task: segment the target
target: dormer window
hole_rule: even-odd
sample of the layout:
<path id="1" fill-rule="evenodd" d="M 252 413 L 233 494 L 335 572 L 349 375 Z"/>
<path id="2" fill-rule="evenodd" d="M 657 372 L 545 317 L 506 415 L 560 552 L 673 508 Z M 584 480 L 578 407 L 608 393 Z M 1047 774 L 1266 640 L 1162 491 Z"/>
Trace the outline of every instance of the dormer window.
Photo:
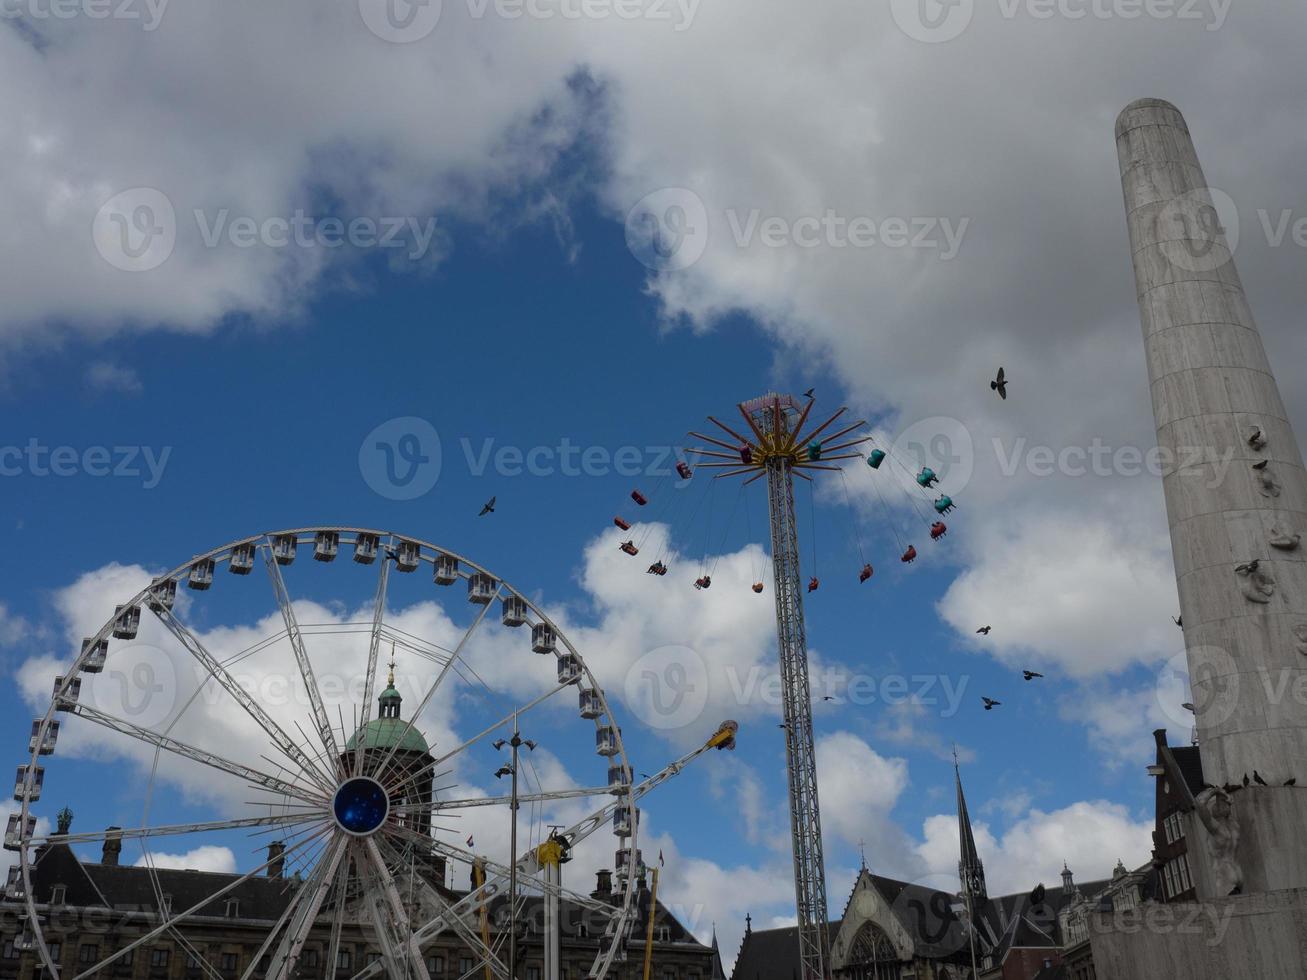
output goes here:
<path id="1" fill-rule="evenodd" d="M 56 905 L 63 905 L 66 900 L 66 885 L 54 885 L 52 889 L 51 904 Z"/>

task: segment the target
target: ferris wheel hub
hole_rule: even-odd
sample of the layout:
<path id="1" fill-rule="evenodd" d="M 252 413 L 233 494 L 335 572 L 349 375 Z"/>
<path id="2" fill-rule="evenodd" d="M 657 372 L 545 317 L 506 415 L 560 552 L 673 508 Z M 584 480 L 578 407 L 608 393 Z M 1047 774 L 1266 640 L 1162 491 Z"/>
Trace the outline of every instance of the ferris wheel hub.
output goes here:
<path id="1" fill-rule="evenodd" d="M 339 786 L 333 799 L 333 813 L 337 824 L 343 831 L 354 836 L 367 836 L 374 833 L 383 826 L 389 814 L 389 799 L 385 790 L 376 780 L 369 777 L 360 776 L 348 779 Z"/>

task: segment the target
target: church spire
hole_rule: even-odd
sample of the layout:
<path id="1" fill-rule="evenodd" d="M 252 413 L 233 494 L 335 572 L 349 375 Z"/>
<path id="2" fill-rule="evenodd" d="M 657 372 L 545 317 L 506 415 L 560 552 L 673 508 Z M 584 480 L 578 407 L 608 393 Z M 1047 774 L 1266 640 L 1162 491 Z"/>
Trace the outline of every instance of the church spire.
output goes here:
<path id="1" fill-rule="evenodd" d="M 959 871 L 963 894 L 973 903 L 985 903 L 987 896 L 984 869 L 976 848 L 967 807 L 960 778 L 960 771 L 955 747 L 954 757 L 960 844 L 960 856 Z"/>

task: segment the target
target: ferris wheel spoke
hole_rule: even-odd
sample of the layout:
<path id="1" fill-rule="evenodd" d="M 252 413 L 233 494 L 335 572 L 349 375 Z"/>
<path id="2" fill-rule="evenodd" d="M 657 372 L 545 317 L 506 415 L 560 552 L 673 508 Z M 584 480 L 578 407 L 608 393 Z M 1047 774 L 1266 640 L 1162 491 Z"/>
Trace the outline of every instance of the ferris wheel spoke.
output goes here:
<path id="1" fill-rule="evenodd" d="M 395 879 L 383 856 L 375 838 L 369 838 L 363 843 L 370 863 L 370 869 L 385 900 L 385 909 L 377 910 L 383 914 L 388 910 L 393 928 L 388 932 L 395 941 L 393 945 L 396 959 L 407 960 L 418 980 L 431 980 L 420 951 L 408 943 L 412 931 L 409 917 L 395 883 Z M 410 870 L 410 880 L 424 885 L 419 874 Z M 459 930 L 466 940 L 466 930 Z"/>
<path id="2" fill-rule="evenodd" d="M 452 652 L 448 661 L 442 668 L 412 715 L 400 737 L 394 740 L 394 744 L 379 765 L 374 768 L 372 776 L 386 771 L 399 747 L 409 735 L 422 713 L 427 707 L 447 675 L 460 658 L 466 644 L 486 617 L 489 610 L 498 600 L 503 585 L 497 585 L 494 593 L 488 602 L 482 604 L 481 609 Z"/>
<path id="3" fill-rule="evenodd" d="M 172 754 L 228 773 L 256 785 L 308 803 L 326 806 L 326 798 L 321 789 L 287 781 L 168 736 L 138 726 L 133 723 L 81 703 L 63 701 L 62 708 L 67 712 L 111 730 L 139 740 Z"/>
<path id="4" fill-rule="evenodd" d="M 219 685 L 225 689 L 230 695 L 264 731 L 283 754 L 300 766 L 304 774 L 329 792 L 334 788 L 330 778 L 268 714 L 176 616 L 172 611 L 160 603 L 146 604 L 156 616 Z"/>
<path id="5" fill-rule="evenodd" d="M 397 868 L 402 867 L 402 855 L 392 843 L 383 839 L 379 845 L 375 840 L 370 840 L 369 844 L 380 875 L 387 881 L 391 882 L 392 902 L 398 900 L 399 896 L 393 885 L 393 877 L 381 853 L 382 846 L 393 856 Z M 447 914 L 451 908 L 448 902 L 420 873 L 411 873 L 410 877 L 423 896 L 442 914 Z M 449 920 L 455 932 L 473 949 L 484 946 L 481 939 L 461 916 L 451 916 Z M 489 963 L 492 970 L 501 977 L 507 977 L 507 968 L 496 958 L 491 955 Z M 409 946 L 410 950 L 416 955 L 420 952 Z"/>
<path id="6" fill-rule="evenodd" d="M 507 725 L 516 717 L 538 706 L 561 691 L 567 689 L 568 685 L 558 685 L 511 712 L 444 755 L 426 764 L 404 773 L 402 780 L 387 788 L 393 793 L 426 774 L 437 769 L 443 764 Z"/>
<path id="7" fill-rule="evenodd" d="M 86 980 L 108 965 L 141 946 L 152 941 L 176 926 L 178 922 L 186 919 L 263 873 L 275 862 L 293 854 L 329 832 L 325 826 L 314 834 L 287 848 L 283 854 L 272 858 L 237 878 L 176 916 L 170 918 L 123 947 L 112 952 L 109 956 L 80 973 L 73 975 L 70 980 Z"/>
<path id="8" fill-rule="evenodd" d="M 311 875 L 297 891 L 282 918 L 285 928 L 276 950 L 272 955 L 266 974 L 269 980 L 280 980 L 293 976 L 302 950 L 336 874 L 349 842 L 342 838 L 334 838 L 326 847 Z M 275 929 L 256 956 L 243 976 L 243 980 L 249 980 L 276 934 Z"/>
<path id="9" fill-rule="evenodd" d="M 209 833 L 257 827 L 293 826 L 302 823 L 325 819 L 327 815 L 325 808 L 317 808 L 296 814 L 284 814 L 197 823 L 107 830 L 74 834 L 52 834 L 32 837 L 27 842 L 28 846 L 38 847 L 55 842 L 68 845 L 92 843 L 101 843 L 108 839 L 127 840 L 183 835 Z"/>
<path id="10" fill-rule="evenodd" d="M 380 563 L 379 575 L 374 604 L 368 659 L 365 676 L 365 689 L 362 706 L 362 714 L 358 730 L 363 732 L 370 721 L 375 678 L 378 664 L 379 649 L 383 631 L 383 623 L 388 587 L 390 562 L 388 558 L 383 557 Z M 357 743 L 353 770 L 356 774 L 362 771 L 365 749 L 365 738 L 359 738 Z"/>
<path id="11" fill-rule="evenodd" d="M 339 746 L 318 685 L 280 568 L 269 546 L 264 559 L 272 583 L 275 596 L 285 624 L 290 644 L 308 693 L 313 714 L 323 748 L 329 752 L 331 760 L 337 760 L 340 755 Z"/>

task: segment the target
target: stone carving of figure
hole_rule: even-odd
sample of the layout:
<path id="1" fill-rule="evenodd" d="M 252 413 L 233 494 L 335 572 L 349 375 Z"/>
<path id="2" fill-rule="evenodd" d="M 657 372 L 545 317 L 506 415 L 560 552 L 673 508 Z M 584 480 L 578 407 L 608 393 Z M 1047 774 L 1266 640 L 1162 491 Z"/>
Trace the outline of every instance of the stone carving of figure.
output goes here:
<path id="1" fill-rule="evenodd" d="M 1307 624 L 1300 624 L 1294 627 L 1292 631 L 1295 638 L 1297 651 L 1302 655 L 1307 656 Z"/>
<path id="2" fill-rule="evenodd" d="M 1238 821 L 1230 794 L 1218 787 L 1208 787 L 1195 798 L 1196 811 L 1208 833 L 1207 844 L 1215 894 L 1219 896 L 1235 895 L 1241 893 L 1243 884 L 1242 872 L 1237 862 L 1235 855 L 1240 836 Z"/>
<path id="3" fill-rule="evenodd" d="M 1272 527 L 1269 538 L 1269 543 L 1274 547 L 1281 550 L 1290 551 L 1296 550 L 1300 546 L 1301 540 L 1301 534 L 1290 529 L 1285 531 L 1278 525 Z"/>
<path id="4" fill-rule="evenodd" d="M 1269 461 L 1264 460 L 1253 465 L 1256 481 L 1259 493 L 1265 497 L 1272 498 L 1279 498 L 1281 489 L 1269 467 Z"/>
<path id="5" fill-rule="evenodd" d="M 1248 563 L 1237 566 L 1235 570 L 1236 574 L 1239 578 L 1241 591 L 1245 598 L 1252 602 L 1260 604 L 1268 604 L 1275 590 L 1275 582 L 1269 571 L 1261 567 L 1260 561 L 1255 560 Z"/>

